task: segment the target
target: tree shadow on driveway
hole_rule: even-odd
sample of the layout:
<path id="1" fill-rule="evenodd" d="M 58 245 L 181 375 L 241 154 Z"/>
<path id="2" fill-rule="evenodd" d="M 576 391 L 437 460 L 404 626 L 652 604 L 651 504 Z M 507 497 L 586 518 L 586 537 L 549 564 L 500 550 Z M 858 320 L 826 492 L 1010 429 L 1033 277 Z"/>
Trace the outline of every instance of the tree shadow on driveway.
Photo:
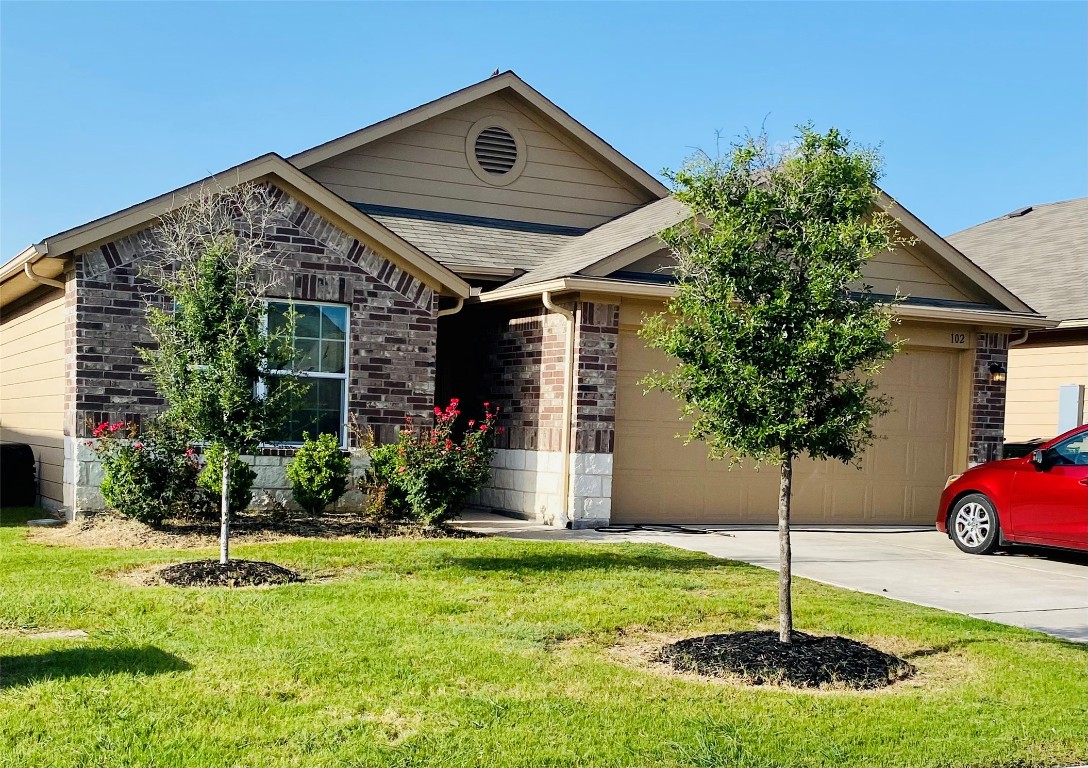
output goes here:
<path id="1" fill-rule="evenodd" d="M 23 655 L 0 656 L 0 690 L 55 679 L 85 676 L 90 677 L 118 674 L 149 675 L 188 670 L 192 668 L 187 662 L 154 646 L 136 647 L 86 648 L 70 648 Z"/>

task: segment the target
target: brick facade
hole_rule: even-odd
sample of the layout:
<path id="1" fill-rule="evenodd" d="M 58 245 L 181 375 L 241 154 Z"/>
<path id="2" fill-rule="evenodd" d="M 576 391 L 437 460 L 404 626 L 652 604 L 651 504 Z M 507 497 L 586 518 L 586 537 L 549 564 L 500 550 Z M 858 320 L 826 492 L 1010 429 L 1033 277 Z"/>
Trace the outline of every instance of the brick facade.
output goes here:
<path id="1" fill-rule="evenodd" d="M 362 424 L 372 426 L 382 440 L 391 440 L 407 415 L 422 418 L 433 407 L 438 297 L 432 289 L 298 201 L 276 190 L 285 213 L 281 224 L 270 237 L 282 255 L 281 273 L 268 297 L 350 304 L 348 408 Z M 152 342 L 145 323 L 146 301 L 164 301 L 139 271 L 147 258 L 147 231 L 126 236 L 75 257 L 75 277 L 68 295 L 69 346 L 65 435 L 85 438 L 87 420 L 129 420 L 139 422 L 159 412 L 164 405 L 144 373 L 136 346 Z M 289 448 L 269 448 L 264 455 L 290 455 Z M 78 483 L 79 467 L 74 467 L 72 477 Z"/>
<path id="2" fill-rule="evenodd" d="M 574 429 L 573 451 L 577 453 L 593 453 L 610 454 L 614 452 L 616 395 L 618 363 L 619 304 L 579 302 L 575 309 L 576 335 L 576 361 L 577 401 L 573 415 Z"/>
<path id="3" fill-rule="evenodd" d="M 976 341 L 969 432 L 968 466 L 972 466 L 1001 457 L 1001 451 L 1004 439 L 1004 421 L 1006 398 L 1006 386 L 1004 382 L 992 383 L 989 367 L 993 363 L 997 363 L 1007 369 L 1008 359 L 1008 335 L 997 333 L 977 333 Z"/>
<path id="4" fill-rule="evenodd" d="M 560 451 L 562 442 L 567 321 L 561 315 L 550 313 L 541 306 L 510 312 L 496 309 L 483 324 L 485 354 L 483 379 L 479 394 L 502 407 L 502 423 L 506 431 L 497 444 L 498 448 L 519 450 Z"/>

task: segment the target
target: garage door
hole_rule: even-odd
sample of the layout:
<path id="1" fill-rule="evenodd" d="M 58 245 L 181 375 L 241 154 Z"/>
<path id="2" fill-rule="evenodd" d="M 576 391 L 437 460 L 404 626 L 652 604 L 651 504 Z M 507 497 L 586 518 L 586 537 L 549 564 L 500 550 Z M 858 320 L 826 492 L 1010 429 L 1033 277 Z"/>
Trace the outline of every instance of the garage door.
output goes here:
<path id="1" fill-rule="evenodd" d="M 886 366 L 880 377 L 881 389 L 893 398 L 893 412 L 877 421 L 877 434 L 887 436 L 866 450 L 860 469 L 834 461 L 822 462 L 802 459 L 795 463 L 793 513 L 795 522 L 817 524 L 929 524 L 933 521 L 940 492 L 952 469 L 956 415 L 956 395 L 962 351 L 908 347 Z M 616 445 L 614 458 L 612 519 L 617 522 L 658 522 L 714 524 L 773 523 L 777 518 L 778 470 L 773 464 L 756 469 L 748 462 L 729 469 L 726 461 L 710 461 L 701 442 L 686 446 L 675 436 L 686 431 L 672 396 L 656 391 L 644 396 L 638 380 L 653 368 L 664 369 L 666 359 L 656 350 L 647 349 L 632 329 L 620 334 Z"/>

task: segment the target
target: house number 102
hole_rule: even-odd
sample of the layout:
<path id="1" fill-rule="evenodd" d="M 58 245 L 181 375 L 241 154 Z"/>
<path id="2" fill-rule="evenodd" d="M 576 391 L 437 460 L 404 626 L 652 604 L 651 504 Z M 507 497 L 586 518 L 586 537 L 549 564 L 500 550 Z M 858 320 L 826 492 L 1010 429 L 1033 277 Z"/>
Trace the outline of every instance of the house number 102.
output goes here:
<path id="1" fill-rule="evenodd" d="M 961 333 L 951 333 L 951 344 L 965 344 L 965 334 Z"/>

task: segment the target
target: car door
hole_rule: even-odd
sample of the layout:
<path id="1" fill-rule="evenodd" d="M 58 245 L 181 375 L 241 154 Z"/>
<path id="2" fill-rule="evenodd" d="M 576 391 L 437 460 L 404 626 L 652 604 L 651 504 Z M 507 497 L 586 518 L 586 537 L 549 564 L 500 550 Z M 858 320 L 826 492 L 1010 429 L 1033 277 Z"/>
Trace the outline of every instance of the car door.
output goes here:
<path id="1" fill-rule="evenodd" d="M 1041 464 L 1025 463 L 1022 470 L 1018 470 L 1014 478 L 1010 504 L 1016 538 L 1030 539 L 1034 542 L 1088 548 L 1088 430 L 1070 437 L 1044 450 Z"/>

